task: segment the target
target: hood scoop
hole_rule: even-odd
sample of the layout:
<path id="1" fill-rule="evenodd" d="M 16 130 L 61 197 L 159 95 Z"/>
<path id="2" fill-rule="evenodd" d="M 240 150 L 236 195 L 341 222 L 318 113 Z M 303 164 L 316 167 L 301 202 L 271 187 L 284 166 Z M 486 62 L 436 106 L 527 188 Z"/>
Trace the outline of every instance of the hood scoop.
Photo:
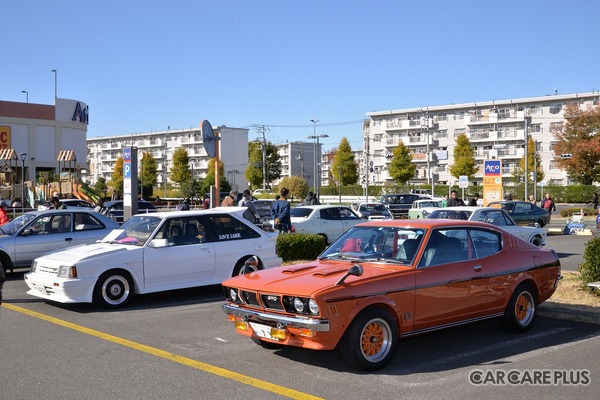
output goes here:
<path id="1" fill-rule="evenodd" d="M 281 273 L 290 274 L 298 273 L 310 270 L 316 268 L 316 266 L 314 265 L 310 265 L 308 266 L 292 267 L 288 267 L 282 270 Z"/>
<path id="2" fill-rule="evenodd" d="M 346 268 L 334 268 L 336 269 L 322 270 L 313 274 L 313 276 L 318 277 L 326 277 L 339 274 L 345 273 L 349 270 Z"/>

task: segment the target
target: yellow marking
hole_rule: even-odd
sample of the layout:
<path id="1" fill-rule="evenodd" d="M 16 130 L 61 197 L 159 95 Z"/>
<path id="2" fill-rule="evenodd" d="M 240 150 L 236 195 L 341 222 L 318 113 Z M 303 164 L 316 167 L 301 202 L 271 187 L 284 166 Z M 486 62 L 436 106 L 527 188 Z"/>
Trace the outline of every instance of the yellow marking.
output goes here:
<path id="1" fill-rule="evenodd" d="M 283 396 L 294 399 L 321 399 L 321 398 L 254 378 L 222 368 L 171 353 L 160 349 L 145 345 L 95 330 L 53 317 L 11 304 L 3 303 L 2 307 L 71 329 L 95 337 L 127 347 L 159 357 L 219 376 Z"/>

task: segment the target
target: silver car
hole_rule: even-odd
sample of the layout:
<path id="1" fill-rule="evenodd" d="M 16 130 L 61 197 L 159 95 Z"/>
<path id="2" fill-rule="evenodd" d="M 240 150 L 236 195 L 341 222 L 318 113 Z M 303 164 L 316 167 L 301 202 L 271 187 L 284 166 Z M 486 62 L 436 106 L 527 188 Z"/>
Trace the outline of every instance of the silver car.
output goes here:
<path id="1" fill-rule="evenodd" d="M 28 268 L 34 259 L 46 253 L 82 244 L 93 243 L 97 240 L 101 239 L 114 229 L 119 228 L 118 224 L 100 213 L 82 208 L 74 208 L 72 209 L 46 210 L 28 212 L 1 226 L 0 227 L 0 263 L 3 269 L 11 272 L 16 268 Z"/>

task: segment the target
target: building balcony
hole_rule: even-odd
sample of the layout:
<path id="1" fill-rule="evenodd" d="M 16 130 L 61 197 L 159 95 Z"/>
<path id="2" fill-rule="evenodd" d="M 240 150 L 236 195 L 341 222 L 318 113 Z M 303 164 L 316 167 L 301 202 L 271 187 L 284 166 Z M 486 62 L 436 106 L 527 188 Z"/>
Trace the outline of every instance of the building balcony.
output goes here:
<path id="1" fill-rule="evenodd" d="M 472 130 L 474 131 L 469 131 L 468 136 L 470 141 L 473 142 L 483 142 L 496 141 L 498 138 L 498 132 L 496 131 L 478 131 Z"/>
<path id="2" fill-rule="evenodd" d="M 525 139 L 525 133 L 524 129 L 512 129 L 510 130 L 502 130 L 498 131 L 498 140 L 515 140 L 524 141 Z"/>

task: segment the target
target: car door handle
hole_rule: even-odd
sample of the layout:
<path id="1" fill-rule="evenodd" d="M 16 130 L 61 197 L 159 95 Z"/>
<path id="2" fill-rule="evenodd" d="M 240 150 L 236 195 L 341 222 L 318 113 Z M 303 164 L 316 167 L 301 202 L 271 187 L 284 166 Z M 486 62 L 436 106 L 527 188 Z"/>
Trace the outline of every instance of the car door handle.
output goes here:
<path id="1" fill-rule="evenodd" d="M 477 266 L 473 266 L 473 270 L 477 272 L 480 272 L 482 270 L 482 266 L 480 265 L 475 265 Z"/>
<path id="2" fill-rule="evenodd" d="M 73 238 L 68 237 L 64 239 L 64 240 L 69 242 L 74 240 L 73 239 Z"/>

